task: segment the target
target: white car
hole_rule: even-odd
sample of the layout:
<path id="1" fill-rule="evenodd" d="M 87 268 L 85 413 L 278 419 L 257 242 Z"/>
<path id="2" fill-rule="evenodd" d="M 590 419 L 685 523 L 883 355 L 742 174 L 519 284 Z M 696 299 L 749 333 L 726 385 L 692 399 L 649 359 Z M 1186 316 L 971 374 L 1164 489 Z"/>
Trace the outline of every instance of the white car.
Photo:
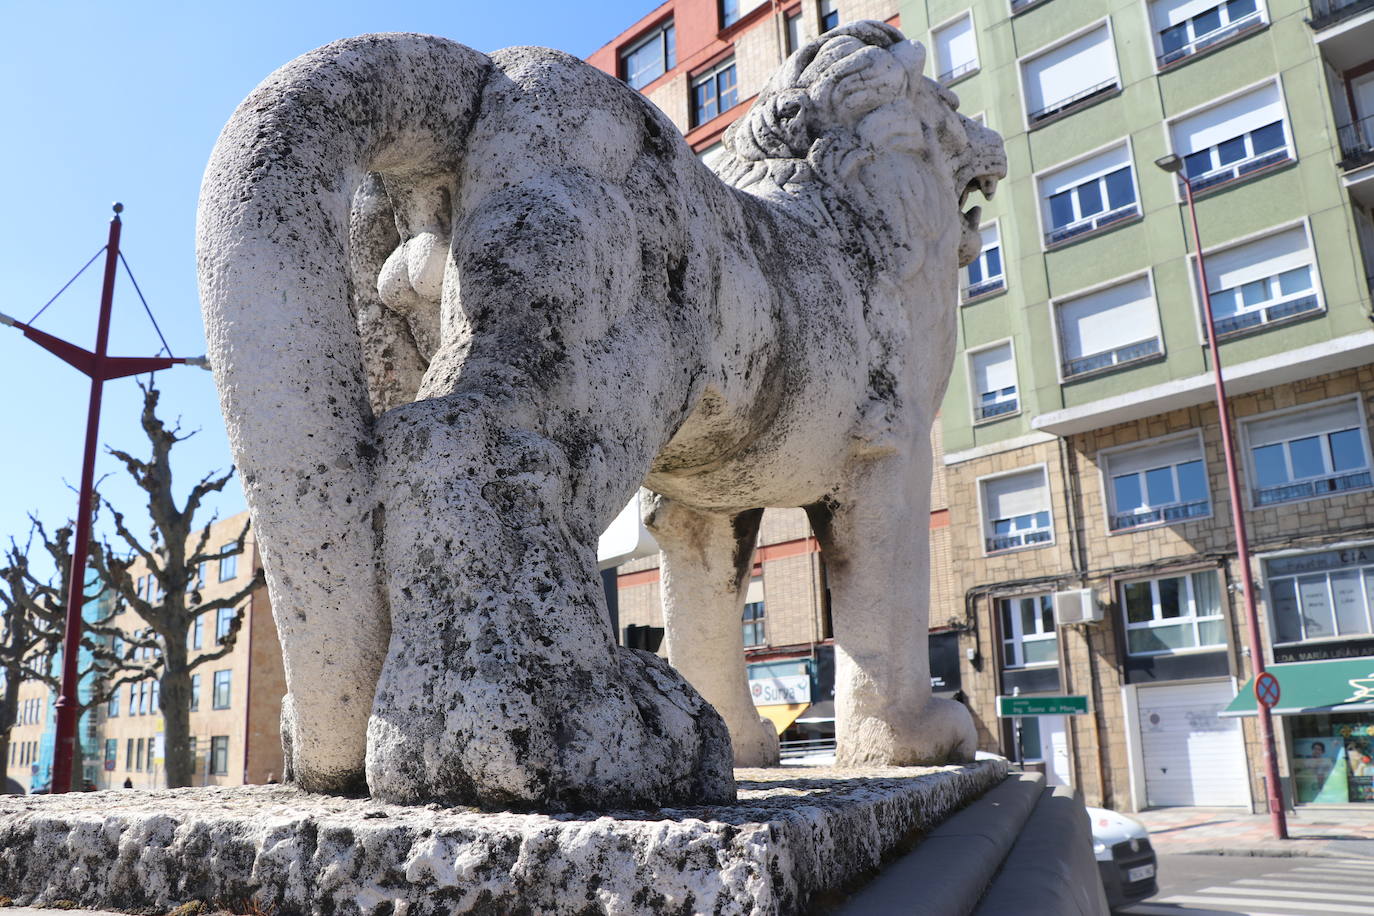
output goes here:
<path id="1" fill-rule="evenodd" d="M 1156 894 L 1158 890 L 1156 879 L 1156 856 L 1149 839 L 1147 829 L 1141 821 L 1117 812 L 1101 808 L 1087 807 L 1091 825 L 1095 855 L 1109 904 L 1114 909 L 1126 906 Z"/>

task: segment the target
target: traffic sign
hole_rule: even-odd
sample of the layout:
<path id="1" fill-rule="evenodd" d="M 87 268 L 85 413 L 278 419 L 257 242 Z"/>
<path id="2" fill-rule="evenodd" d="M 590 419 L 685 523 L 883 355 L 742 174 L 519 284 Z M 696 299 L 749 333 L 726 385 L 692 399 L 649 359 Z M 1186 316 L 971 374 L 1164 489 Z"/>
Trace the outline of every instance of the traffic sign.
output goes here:
<path id="1" fill-rule="evenodd" d="M 1087 696 L 997 696 L 998 717 L 1008 717 L 1066 715 L 1085 715 L 1088 711 Z"/>
<path id="2" fill-rule="evenodd" d="M 1254 691 L 1258 702 L 1262 705 L 1271 709 L 1278 703 L 1281 693 L 1280 685 L 1276 676 L 1270 672 L 1266 671 L 1257 676 L 1254 683 Z"/>

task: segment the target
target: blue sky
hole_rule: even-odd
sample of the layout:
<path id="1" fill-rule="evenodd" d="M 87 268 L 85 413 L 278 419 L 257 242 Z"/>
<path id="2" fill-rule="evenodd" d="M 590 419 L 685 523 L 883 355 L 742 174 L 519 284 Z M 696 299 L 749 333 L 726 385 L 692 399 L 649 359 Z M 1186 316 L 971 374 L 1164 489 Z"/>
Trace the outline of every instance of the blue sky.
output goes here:
<path id="1" fill-rule="evenodd" d="M 218 133 L 237 103 L 272 70 L 305 51 L 341 37 L 376 31 L 414 31 L 442 35 L 484 51 L 520 44 L 551 46 L 585 57 L 656 5 L 652 0 L 459 2 L 316 2 L 152 3 L 127 0 L 117 3 L 0 0 L 0 34 L 6 38 L 0 69 L 5 130 L 0 131 L 0 276 L 0 311 L 26 322 L 105 242 L 113 200 L 125 204 L 122 250 L 176 356 L 205 352 L 195 277 L 194 220 L 201 173 Z M 24 539 L 31 511 L 55 528 L 75 511 L 89 382 L 11 328 L 0 327 L 0 415 L 8 445 L 0 449 L 0 538 Z M 158 374 L 164 417 L 201 432 L 174 451 L 179 497 L 203 473 L 231 463 L 211 375 L 198 369 L 178 368 Z M 97 261 L 35 324 L 90 349 L 94 342 L 101 264 Z M 106 384 L 100 442 L 143 455 L 148 447 L 137 422 L 141 398 L 133 378 Z M 111 354 L 152 355 L 161 345 L 125 275 L 116 290 Z M 140 493 L 103 449 L 97 475 L 111 472 L 103 491 L 130 518 L 146 519 Z M 212 508 L 227 516 L 244 508 L 236 479 Z"/>

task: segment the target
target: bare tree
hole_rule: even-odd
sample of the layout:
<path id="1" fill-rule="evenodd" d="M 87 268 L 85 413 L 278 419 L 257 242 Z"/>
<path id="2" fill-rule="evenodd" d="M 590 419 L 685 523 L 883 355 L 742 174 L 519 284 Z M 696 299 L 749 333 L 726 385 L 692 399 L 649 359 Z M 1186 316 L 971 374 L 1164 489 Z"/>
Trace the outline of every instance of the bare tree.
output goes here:
<path id="1" fill-rule="evenodd" d="M 12 539 L 4 555 L 4 565 L 0 570 L 0 612 L 5 626 L 0 644 L 0 669 L 4 672 L 5 686 L 0 705 L 0 760 L 7 755 L 10 732 L 17 718 L 19 685 L 26 681 L 38 681 L 54 693 L 61 693 L 61 673 L 49 662 L 59 657 L 64 644 L 71 565 L 72 526 L 68 523 L 50 535 L 43 524 L 33 516 L 29 537 L 22 548 Z M 121 650 L 122 635 L 113 623 L 116 611 L 111 603 L 100 601 L 105 595 L 105 588 L 95 595 L 88 595 L 83 608 L 80 646 L 87 651 L 78 666 L 77 718 L 107 701 L 125 684 L 141 681 L 153 674 L 151 667 L 136 663 L 134 653 Z M 28 557 L 37 539 L 55 567 L 54 577 L 40 578 L 33 570 Z M 73 788 L 82 788 L 81 736 L 78 731 L 71 778 Z"/>
<path id="2" fill-rule="evenodd" d="M 223 489 L 235 472 L 209 473 L 194 485 L 180 509 L 173 496 L 172 448 L 195 433 L 182 434 L 179 423 L 169 428 L 155 415 L 160 391 L 150 383 L 141 387 L 145 396 L 140 422 L 152 448 L 146 461 L 114 448 L 108 451 L 121 461 L 137 485 L 147 493 L 151 527 L 147 543 L 131 532 L 122 514 L 105 502 L 118 536 L 129 549 L 117 551 L 107 542 L 92 550 L 92 562 L 103 583 L 114 592 L 118 609 L 131 608 L 152 630 L 144 637 L 154 641 L 164 727 L 164 754 L 168 787 L 190 786 L 194 771 L 189 722 L 192 670 L 231 653 L 242 621 L 244 601 L 263 583 L 261 572 L 256 570 L 246 585 L 233 594 L 202 601 L 200 575 L 201 566 L 243 553 L 249 528 L 246 522 L 235 541 L 218 549 L 208 549 L 213 516 L 193 538 L 194 518 L 206 496 Z M 238 608 L 221 642 L 210 651 L 193 656 L 188 633 L 199 615 L 229 608 Z M 156 581 L 160 595 L 154 600 L 139 592 L 130 570 L 139 559 Z"/>

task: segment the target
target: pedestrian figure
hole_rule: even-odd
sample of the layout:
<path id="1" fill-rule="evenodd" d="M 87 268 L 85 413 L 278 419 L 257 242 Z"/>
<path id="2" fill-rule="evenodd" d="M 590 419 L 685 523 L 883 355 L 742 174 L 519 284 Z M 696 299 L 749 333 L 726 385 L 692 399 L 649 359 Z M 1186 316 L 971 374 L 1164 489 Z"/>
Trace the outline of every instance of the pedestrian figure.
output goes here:
<path id="1" fill-rule="evenodd" d="M 132 789 L 134 786 L 131 777 L 126 777 L 126 778 L 123 784 L 123 788 L 128 789 Z"/>

